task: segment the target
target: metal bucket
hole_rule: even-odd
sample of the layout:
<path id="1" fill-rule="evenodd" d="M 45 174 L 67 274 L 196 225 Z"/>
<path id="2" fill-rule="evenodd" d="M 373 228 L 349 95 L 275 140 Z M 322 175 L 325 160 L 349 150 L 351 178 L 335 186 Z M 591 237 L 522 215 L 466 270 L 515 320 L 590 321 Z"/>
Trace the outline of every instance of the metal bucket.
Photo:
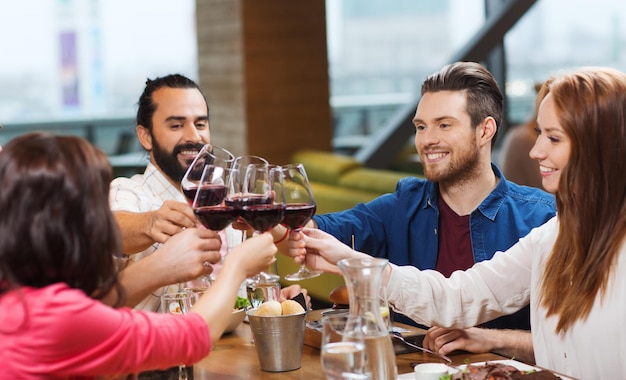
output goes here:
<path id="1" fill-rule="evenodd" d="M 248 317 L 253 335 L 261 370 L 271 372 L 279 372 L 295 370 L 301 367 L 301 363 L 304 340 L 306 317 L 306 312 L 297 314 L 270 317 L 268 316 L 254 316 L 255 309 L 248 311 Z"/>

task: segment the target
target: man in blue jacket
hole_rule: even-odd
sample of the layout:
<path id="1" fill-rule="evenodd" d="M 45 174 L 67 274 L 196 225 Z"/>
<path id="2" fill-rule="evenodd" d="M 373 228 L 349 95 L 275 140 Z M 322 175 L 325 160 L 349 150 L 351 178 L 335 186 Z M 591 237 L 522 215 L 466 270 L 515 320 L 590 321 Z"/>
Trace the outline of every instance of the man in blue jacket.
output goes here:
<path id="1" fill-rule="evenodd" d="M 331 234 L 346 244 L 353 244 L 356 250 L 387 259 L 398 265 L 412 265 L 420 269 L 434 269 L 448 276 L 454 271 L 467 269 L 477 262 L 490 259 L 496 251 L 506 250 L 535 227 L 540 226 L 555 215 L 556 208 L 553 196 L 539 189 L 521 186 L 506 180 L 499 169 L 491 161 L 491 154 L 502 118 L 503 96 L 493 76 L 481 65 L 471 62 L 458 62 L 444 67 L 439 71 L 427 77 L 422 85 L 422 95 L 413 120 L 416 130 L 415 145 L 423 166 L 426 180 L 411 177 L 400 180 L 394 193 L 384 195 L 346 211 L 314 216 L 313 225 Z M 486 346 L 472 346 L 469 342 L 474 335 L 488 332 L 470 329 L 466 331 L 458 330 L 435 330 L 437 335 L 429 338 L 456 343 L 450 348 L 480 351 Z M 489 328 L 529 330 L 529 308 L 488 323 Z M 272 233 L 281 238 L 286 231 L 279 229 Z"/>

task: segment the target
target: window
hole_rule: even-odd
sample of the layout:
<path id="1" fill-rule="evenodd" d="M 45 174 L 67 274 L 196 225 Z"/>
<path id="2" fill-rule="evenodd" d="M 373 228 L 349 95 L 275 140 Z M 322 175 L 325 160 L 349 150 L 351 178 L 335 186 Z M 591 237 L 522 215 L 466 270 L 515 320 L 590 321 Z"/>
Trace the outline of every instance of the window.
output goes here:
<path id="1" fill-rule="evenodd" d="M 132 0 L 33 0 L 0 3 L 0 47 L 3 57 L 0 61 L 0 122 L 4 124 L 42 122 L 59 120 L 132 117 L 136 110 L 135 105 L 147 78 L 177 72 L 197 78 L 197 56 L 194 0 Z"/>

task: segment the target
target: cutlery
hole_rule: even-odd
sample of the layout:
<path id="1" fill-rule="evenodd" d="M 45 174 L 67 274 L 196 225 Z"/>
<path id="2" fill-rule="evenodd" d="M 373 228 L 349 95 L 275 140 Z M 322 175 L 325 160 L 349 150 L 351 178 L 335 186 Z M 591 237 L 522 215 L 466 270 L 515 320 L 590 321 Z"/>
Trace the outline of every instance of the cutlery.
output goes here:
<path id="1" fill-rule="evenodd" d="M 448 357 L 425 348 L 409 342 L 405 340 L 401 333 L 392 330 L 391 334 L 392 336 L 401 341 L 406 345 L 424 352 L 435 356 L 443 360 L 449 364 L 451 364 L 452 360 Z"/>

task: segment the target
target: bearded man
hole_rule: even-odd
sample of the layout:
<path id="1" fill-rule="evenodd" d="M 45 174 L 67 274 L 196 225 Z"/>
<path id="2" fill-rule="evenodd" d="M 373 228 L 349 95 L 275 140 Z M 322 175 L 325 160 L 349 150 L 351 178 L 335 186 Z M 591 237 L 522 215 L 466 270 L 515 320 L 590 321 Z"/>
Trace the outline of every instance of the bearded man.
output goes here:
<path id="1" fill-rule="evenodd" d="M 422 85 L 421 96 L 413 121 L 416 130 L 415 143 L 427 179 L 405 178 L 399 181 L 395 191 L 345 211 L 315 216 L 309 226 L 324 230 L 360 252 L 387 259 L 396 265 L 412 265 L 422 270 L 435 269 L 448 277 L 453 271 L 467 269 L 477 262 L 490 259 L 496 251 L 505 251 L 534 228 L 543 224 L 555 215 L 556 208 L 553 196 L 539 189 L 521 186 L 506 180 L 497 166 L 490 161 L 498 127 L 502 120 L 503 96 L 492 74 L 480 64 L 471 62 L 458 62 L 446 66 L 426 78 Z M 477 345 L 470 339 L 478 333 L 478 329 L 445 331 L 434 327 L 432 339 L 439 339 L 438 351 L 446 353 L 458 348 L 476 352 L 491 349 L 485 345 Z M 529 311 L 527 307 L 519 313 L 493 321 L 489 327 L 528 330 L 530 326 Z M 273 232 L 275 239 L 285 233 L 279 226 Z M 523 338 L 530 344 L 530 334 L 522 333 Z M 279 248 L 281 252 L 287 252 L 289 248 L 282 244 Z M 440 349 L 448 343 L 447 349 Z"/>
<path id="2" fill-rule="evenodd" d="M 121 268 L 149 257 L 167 240 L 184 229 L 199 226 L 193 210 L 182 193 L 181 181 L 188 167 L 204 145 L 210 143 L 209 112 L 208 104 L 199 86 L 189 78 L 178 74 L 172 74 L 152 80 L 148 79 L 138 102 L 136 133 L 140 143 L 149 154 L 149 162 L 144 172 L 128 178 L 116 178 L 110 183 L 110 205 L 122 234 L 122 248 L 127 257 Z M 215 264 L 200 260 L 196 257 L 188 257 L 188 252 L 181 252 L 175 257 L 170 255 L 163 260 L 149 260 L 160 265 L 159 269 L 142 271 L 139 275 L 145 277 L 146 283 L 154 281 L 154 277 L 171 278 L 171 285 L 154 289 L 149 296 L 138 303 L 134 308 L 154 311 L 158 311 L 161 294 L 178 289 L 178 283 L 193 280 L 184 273 L 196 273 L 190 267 L 202 266 L 205 274 L 211 273 Z M 294 284 L 282 290 L 282 298 L 291 298 L 302 292 L 310 306 L 310 298 L 305 290 Z M 207 232 L 207 238 L 217 239 L 222 256 L 226 255 L 225 233 Z"/>

